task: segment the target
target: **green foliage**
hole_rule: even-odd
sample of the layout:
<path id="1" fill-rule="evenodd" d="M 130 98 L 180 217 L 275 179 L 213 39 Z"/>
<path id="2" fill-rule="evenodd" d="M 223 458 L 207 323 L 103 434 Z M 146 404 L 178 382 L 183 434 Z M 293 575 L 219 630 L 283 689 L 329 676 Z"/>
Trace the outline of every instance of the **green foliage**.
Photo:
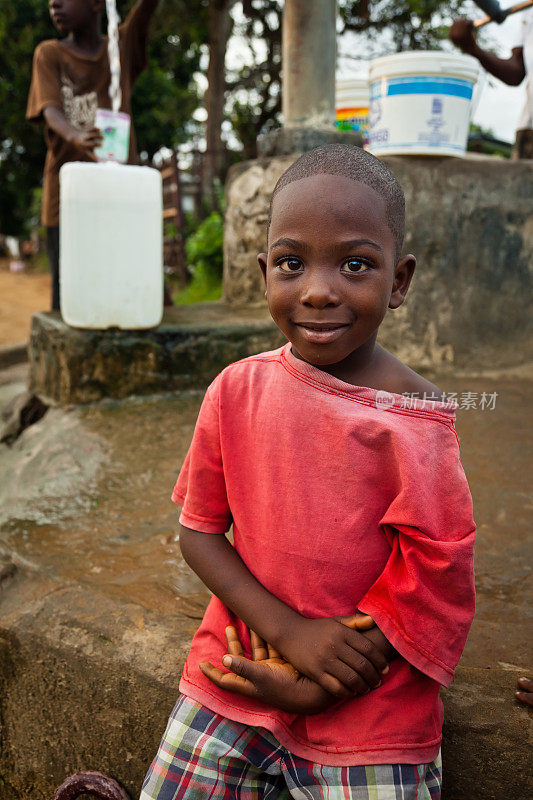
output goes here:
<path id="1" fill-rule="evenodd" d="M 185 245 L 187 260 L 192 277 L 191 281 L 185 289 L 174 296 L 174 300 L 179 304 L 188 304 L 196 302 L 216 300 L 220 298 L 222 289 L 223 243 L 224 225 L 222 216 L 214 210 L 188 238 Z"/>
<path id="2" fill-rule="evenodd" d="M 215 275 L 222 276 L 223 217 L 214 211 L 200 224 L 195 232 L 188 239 L 186 243 L 186 251 L 187 259 L 194 269 L 201 266 Z"/>
<path id="3" fill-rule="evenodd" d="M 200 69 L 201 46 L 206 38 L 206 6 L 202 3 L 191 3 L 187 0 L 162 0 L 151 23 L 148 50 L 149 65 L 136 84 L 132 100 L 132 110 L 139 152 L 148 154 L 149 159 L 163 145 L 173 149 L 188 139 L 195 125 L 191 122 L 193 112 L 198 105 L 199 100 L 193 74 Z M 122 19 L 126 16 L 127 10 L 134 4 L 135 0 L 122 1 Z"/>
<path id="4" fill-rule="evenodd" d="M 492 128 L 485 128 L 475 123 L 471 123 L 469 129 L 469 135 L 467 147 L 467 151 L 497 156 L 503 158 L 511 158 L 512 144 L 495 138 Z"/>
<path id="5" fill-rule="evenodd" d="M 468 0 L 372 0 L 368 3 L 363 0 L 340 0 L 339 9 L 344 29 L 365 35 L 366 58 L 387 53 L 409 50 L 424 50 L 439 49 L 443 40 L 447 35 L 448 28 L 454 18 L 473 12 L 475 6 Z"/>
<path id="6" fill-rule="evenodd" d="M 283 0 L 243 0 L 244 21 L 234 29 L 247 43 L 251 56 L 250 63 L 238 70 L 234 70 L 228 74 L 227 85 L 230 94 L 228 117 L 232 125 L 233 131 L 243 145 L 242 158 L 254 158 L 256 154 L 256 140 L 258 135 L 265 126 L 279 124 L 281 108 L 281 20 L 283 8 Z M 261 47 L 256 47 L 257 40 L 261 40 Z"/>
<path id="7" fill-rule="evenodd" d="M 47 0 L 1 0 L 0 8 L 0 233 L 20 236 L 27 234 L 31 220 L 29 211 L 33 189 L 41 183 L 45 152 L 42 127 L 25 120 L 26 103 L 30 84 L 33 52 L 40 41 L 58 36 L 50 20 Z M 132 104 L 139 151 L 151 155 L 162 145 L 174 146 L 186 140 L 191 132 L 190 115 L 199 102 L 192 74 L 199 68 L 202 43 L 206 40 L 206 2 L 191 3 L 186 0 L 163 0 L 151 23 L 148 48 L 150 65 L 135 87 Z M 118 0 L 117 6 L 123 20 L 135 0 Z"/>
<path id="8" fill-rule="evenodd" d="M 55 32 L 49 18 L 48 5 L 44 0 L 4 0 L 0 5 L 0 217 L 0 230 L 3 234 L 22 235 L 27 232 L 27 217 L 34 187 L 40 182 L 44 161 L 45 149 L 42 130 L 25 120 L 25 111 L 31 76 L 33 50 L 41 40 L 53 37 Z"/>

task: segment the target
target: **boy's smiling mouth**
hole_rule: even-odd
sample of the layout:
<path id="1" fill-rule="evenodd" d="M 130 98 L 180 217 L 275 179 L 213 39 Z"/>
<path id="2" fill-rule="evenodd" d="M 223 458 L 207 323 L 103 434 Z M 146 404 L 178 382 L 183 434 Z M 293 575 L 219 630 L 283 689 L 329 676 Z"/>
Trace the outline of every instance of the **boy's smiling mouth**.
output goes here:
<path id="1" fill-rule="evenodd" d="M 325 323 L 306 322 L 294 322 L 294 325 L 300 329 L 307 341 L 314 343 L 328 343 L 337 339 L 350 327 L 349 323 L 341 322 L 331 322 Z"/>

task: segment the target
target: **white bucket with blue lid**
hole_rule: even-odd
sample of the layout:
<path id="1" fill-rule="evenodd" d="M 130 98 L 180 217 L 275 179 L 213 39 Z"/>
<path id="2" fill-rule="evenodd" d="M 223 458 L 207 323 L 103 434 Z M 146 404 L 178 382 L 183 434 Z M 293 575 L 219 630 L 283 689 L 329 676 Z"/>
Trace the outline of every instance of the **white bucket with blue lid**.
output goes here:
<path id="1" fill-rule="evenodd" d="M 467 142 L 473 95 L 479 72 L 478 63 L 472 56 L 438 51 L 426 52 L 413 51 L 377 58 L 370 63 L 370 113 L 369 150 L 376 155 L 413 155 L 464 156 Z"/>

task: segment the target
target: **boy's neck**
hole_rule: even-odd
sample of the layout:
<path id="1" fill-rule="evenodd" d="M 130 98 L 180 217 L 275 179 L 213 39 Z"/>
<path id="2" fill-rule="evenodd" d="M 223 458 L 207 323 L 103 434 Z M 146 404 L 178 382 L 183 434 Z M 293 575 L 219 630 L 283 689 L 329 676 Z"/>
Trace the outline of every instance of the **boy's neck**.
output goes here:
<path id="1" fill-rule="evenodd" d="M 92 56 L 96 54 L 100 48 L 103 41 L 101 30 L 101 18 L 99 13 L 94 18 L 91 23 L 78 30 L 72 30 L 63 41 L 72 49 L 83 55 Z"/>
<path id="2" fill-rule="evenodd" d="M 346 383 L 358 386 L 372 386 L 376 381 L 379 366 L 384 350 L 376 343 L 377 331 L 374 335 L 348 357 L 342 361 L 334 364 L 312 364 L 317 368 Z M 298 352 L 292 347 L 292 352 L 296 357 L 301 358 Z"/>

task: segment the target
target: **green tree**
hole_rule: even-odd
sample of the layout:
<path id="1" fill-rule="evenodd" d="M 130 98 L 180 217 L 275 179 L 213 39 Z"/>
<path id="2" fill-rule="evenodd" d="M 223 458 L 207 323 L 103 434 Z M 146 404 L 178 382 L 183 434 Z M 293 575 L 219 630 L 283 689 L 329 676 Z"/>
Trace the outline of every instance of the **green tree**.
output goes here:
<path id="1" fill-rule="evenodd" d="M 1 0 L 0 9 L 0 233 L 22 235 L 27 231 L 33 190 L 41 183 L 45 152 L 42 129 L 24 119 L 31 76 L 32 58 L 36 45 L 44 39 L 56 37 L 57 33 L 50 23 L 47 0 Z M 198 101 L 193 75 L 199 67 L 201 47 L 206 38 L 206 19 L 202 3 L 191 3 L 186 0 L 163 0 L 151 25 L 149 44 L 150 67 L 140 79 L 134 93 L 132 105 L 140 153 L 144 151 L 150 156 L 162 145 L 173 146 L 185 141 L 191 129 L 191 115 Z M 135 0 L 119 0 L 117 5 L 122 19 Z"/>
<path id="2" fill-rule="evenodd" d="M 4 234 L 21 235 L 25 230 L 34 188 L 38 185 L 42 174 L 45 151 L 42 131 L 25 120 L 26 101 L 30 82 L 33 52 L 39 41 L 54 36 L 55 31 L 50 21 L 47 3 L 42 0 L 4 0 L 0 7 L 0 231 Z"/>
<path id="3" fill-rule="evenodd" d="M 163 145 L 174 148 L 186 141 L 197 126 L 192 119 L 192 113 L 198 105 L 199 99 L 193 76 L 200 68 L 201 49 L 207 38 L 207 15 L 205 3 L 198 2 L 192 3 L 188 0 L 162 0 L 151 24 L 148 48 L 149 66 L 140 77 L 135 88 L 132 100 L 132 110 L 139 150 L 151 157 Z M 136 0 L 123 1 L 116 6 L 121 8 L 122 19 Z"/>
<path id="4" fill-rule="evenodd" d="M 400 52 L 406 50 L 425 50 L 438 49 L 443 39 L 447 37 L 448 28 L 453 19 L 474 9 L 473 4 L 467 0 L 340 0 L 339 8 L 344 30 L 364 34 L 367 48 L 366 58 L 390 52 Z"/>
<path id="5" fill-rule="evenodd" d="M 242 144 L 244 158 L 255 158 L 257 137 L 265 126 L 278 124 L 281 110 L 281 24 L 283 5 L 282 0 L 243 0 L 242 4 L 245 20 L 237 32 L 247 42 L 251 56 L 250 62 L 241 69 L 228 75 L 226 88 L 229 95 L 228 116 L 234 132 Z"/>

